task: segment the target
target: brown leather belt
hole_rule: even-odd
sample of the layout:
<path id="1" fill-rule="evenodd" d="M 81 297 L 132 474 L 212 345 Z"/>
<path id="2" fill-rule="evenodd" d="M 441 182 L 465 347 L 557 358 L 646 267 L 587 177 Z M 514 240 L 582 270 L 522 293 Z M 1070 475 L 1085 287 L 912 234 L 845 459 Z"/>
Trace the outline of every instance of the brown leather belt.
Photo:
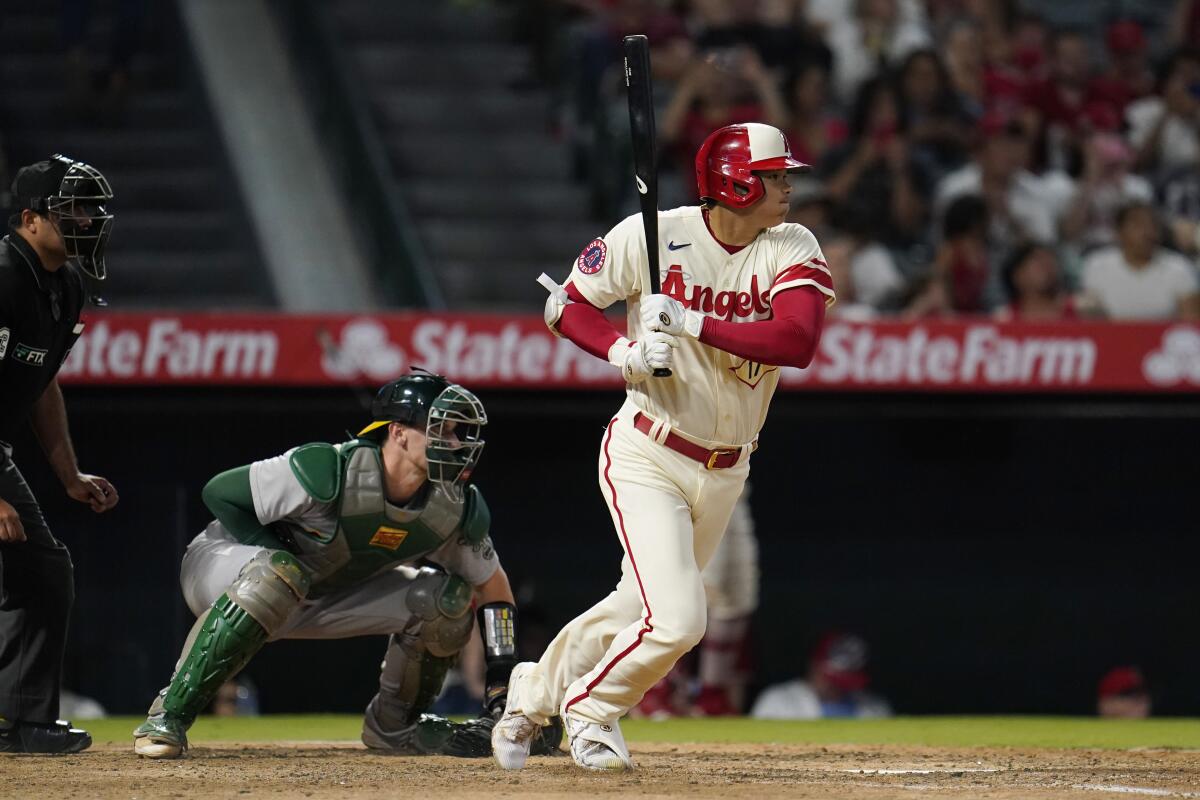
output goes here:
<path id="1" fill-rule="evenodd" d="M 663 445 L 704 465 L 706 469 L 713 470 L 733 467 L 739 462 L 742 451 L 741 447 L 707 449 L 669 431 Z M 648 436 L 655 422 L 640 411 L 634 416 L 634 428 Z"/>

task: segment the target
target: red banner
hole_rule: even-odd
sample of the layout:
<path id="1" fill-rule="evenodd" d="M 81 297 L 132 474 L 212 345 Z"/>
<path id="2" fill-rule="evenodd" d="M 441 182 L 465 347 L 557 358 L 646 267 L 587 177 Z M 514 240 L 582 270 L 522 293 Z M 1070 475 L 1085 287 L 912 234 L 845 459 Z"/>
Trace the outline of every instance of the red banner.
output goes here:
<path id="1" fill-rule="evenodd" d="M 324 386 L 346 384 L 377 385 L 417 365 L 475 388 L 572 389 L 622 386 L 614 368 L 549 333 L 539 317 L 460 314 L 299 315 L 261 314 L 92 313 L 85 316 L 86 328 L 59 373 L 63 383 L 90 385 L 171 385 Z M 1087 323 L 1023 324 L 977 321 L 905 323 L 860 323 L 832 320 L 827 324 L 817 356 L 807 370 L 783 368 L 782 389 L 1018 392 L 1200 392 L 1200 325 Z"/>

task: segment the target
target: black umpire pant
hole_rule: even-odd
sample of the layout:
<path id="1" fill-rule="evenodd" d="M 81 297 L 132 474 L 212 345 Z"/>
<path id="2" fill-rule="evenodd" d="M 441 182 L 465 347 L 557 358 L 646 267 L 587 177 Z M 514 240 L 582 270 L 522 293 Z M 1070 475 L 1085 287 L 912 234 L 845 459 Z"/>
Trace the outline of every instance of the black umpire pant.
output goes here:
<path id="1" fill-rule="evenodd" d="M 52 536 L 35 498 L 11 457 L 11 448 L 0 441 L 0 496 L 18 511 L 27 541 L 16 543 L 0 543 L 0 715 L 9 720 L 52 722 L 58 717 L 62 666 L 70 613 L 74 599 L 73 565 L 67 548 Z"/>

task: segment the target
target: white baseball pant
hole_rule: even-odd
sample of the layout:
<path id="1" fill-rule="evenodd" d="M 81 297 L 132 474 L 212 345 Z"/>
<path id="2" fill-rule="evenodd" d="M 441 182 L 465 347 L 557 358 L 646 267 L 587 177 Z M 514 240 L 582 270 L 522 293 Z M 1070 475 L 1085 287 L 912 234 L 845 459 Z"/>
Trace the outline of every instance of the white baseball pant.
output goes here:
<path id="1" fill-rule="evenodd" d="M 710 470 L 703 464 L 668 448 L 633 427 L 637 408 L 628 400 L 606 429 L 599 458 L 599 481 L 623 549 L 622 576 L 614 592 L 565 626 L 513 694 L 521 699 L 520 711 L 539 723 L 560 712 L 602 724 L 611 723 L 623 715 L 705 635 L 706 599 L 701 573 L 718 545 L 749 471 L 750 445 L 743 445 L 739 463 L 726 469 Z M 666 431 L 657 426 L 652 433 L 665 440 Z"/>

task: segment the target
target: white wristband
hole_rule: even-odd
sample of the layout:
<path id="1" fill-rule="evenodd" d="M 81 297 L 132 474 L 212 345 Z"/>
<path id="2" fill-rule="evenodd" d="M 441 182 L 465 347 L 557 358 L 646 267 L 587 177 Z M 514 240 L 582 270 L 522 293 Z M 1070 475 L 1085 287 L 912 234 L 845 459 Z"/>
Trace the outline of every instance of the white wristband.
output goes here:
<path id="1" fill-rule="evenodd" d="M 620 370 L 624 371 L 625 361 L 629 348 L 634 343 L 626 337 L 620 336 L 610 347 L 608 351 L 608 362 Z"/>

